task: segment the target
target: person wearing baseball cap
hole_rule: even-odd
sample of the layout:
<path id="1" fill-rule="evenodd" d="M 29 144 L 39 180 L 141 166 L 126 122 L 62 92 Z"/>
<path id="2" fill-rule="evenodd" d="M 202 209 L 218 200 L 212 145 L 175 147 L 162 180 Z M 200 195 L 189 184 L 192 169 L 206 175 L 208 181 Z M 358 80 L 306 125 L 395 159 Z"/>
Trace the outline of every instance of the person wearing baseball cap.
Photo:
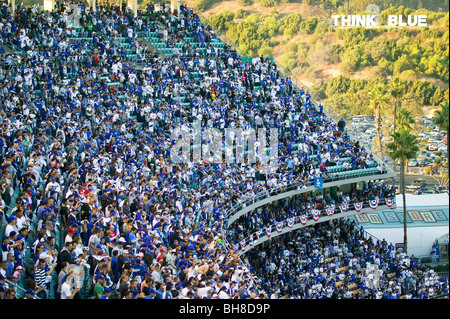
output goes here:
<path id="1" fill-rule="evenodd" d="M 73 241 L 73 238 L 76 233 L 76 232 L 72 227 L 70 228 L 69 228 L 65 237 L 64 243 L 71 242 Z"/>
<path id="2" fill-rule="evenodd" d="M 148 292 L 148 295 L 144 298 L 147 299 L 155 299 L 156 294 L 156 290 L 154 288 L 150 288 Z"/>
<path id="3" fill-rule="evenodd" d="M 101 297 L 104 293 L 104 287 L 105 279 L 104 275 L 100 274 L 98 276 L 97 274 L 96 282 L 94 286 L 94 299 L 100 299 Z"/>
<path id="4" fill-rule="evenodd" d="M 105 287 L 102 295 L 99 299 L 110 299 L 110 297 L 112 293 L 112 291 L 110 287 Z"/>
<path id="5" fill-rule="evenodd" d="M 16 231 L 17 232 L 16 226 L 17 224 L 17 217 L 14 215 L 10 215 L 8 218 L 8 223 L 6 226 L 5 230 L 5 234 L 6 236 L 10 236 L 10 234 L 12 231 Z"/>
<path id="6" fill-rule="evenodd" d="M 24 299 L 36 299 L 36 292 L 32 289 L 27 289 L 25 293 L 25 295 Z"/>
<path id="7" fill-rule="evenodd" d="M 6 286 L 5 286 L 1 284 L 0 285 L 0 300 L 6 299 L 5 297 L 7 293 L 7 291 Z"/>

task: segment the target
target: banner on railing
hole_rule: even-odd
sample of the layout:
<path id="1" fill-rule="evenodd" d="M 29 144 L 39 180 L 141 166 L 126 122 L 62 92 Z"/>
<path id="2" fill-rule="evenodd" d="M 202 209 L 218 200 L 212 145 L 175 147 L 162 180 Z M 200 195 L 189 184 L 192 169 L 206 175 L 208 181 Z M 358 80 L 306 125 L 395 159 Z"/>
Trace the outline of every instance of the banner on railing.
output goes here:
<path id="1" fill-rule="evenodd" d="M 257 239 L 259 239 L 263 231 L 262 230 L 258 230 L 255 234 L 256 234 Z"/>
<path id="2" fill-rule="evenodd" d="M 336 207 L 329 207 L 331 208 L 326 208 L 325 211 L 326 215 L 331 216 L 334 214 L 335 208 Z"/>
<path id="3" fill-rule="evenodd" d="M 290 217 L 292 218 L 288 218 L 287 221 L 287 226 L 290 228 L 292 228 L 295 222 L 295 217 Z"/>
<path id="4" fill-rule="evenodd" d="M 301 224 L 305 225 L 307 221 L 307 219 L 308 219 L 306 214 L 299 216 L 299 221 L 300 219 Z"/>
<path id="5" fill-rule="evenodd" d="M 363 202 L 359 202 L 361 203 L 354 203 L 355 210 L 358 212 L 360 212 L 362 210 L 363 206 Z"/>
<path id="6" fill-rule="evenodd" d="M 319 210 L 313 210 L 312 213 L 313 220 L 317 222 L 319 220 L 320 212 Z"/>
<path id="7" fill-rule="evenodd" d="M 392 207 L 394 203 L 394 199 L 392 198 L 386 198 L 385 200 L 386 204 L 388 207 Z"/>
<path id="8" fill-rule="evenodd" d="M 289 228 L 293 228 L 295 224 L 299 222 L 303 225 L 306 225 L 308 218 L 308 214 L 307 213 L 297 216 L 293 216 L 288 218 L 284 221 L 275 222 L 274 225 L 272 224 L 263 227 L 254 233 L 250 235 L 247 239 L 243 239 L 234 244 L 233 247 L 235 251 L 245 251 L 246 245 L 253 247 L 255 244 L 255 236 L 258 241 L 264 233 L 269 239 L 272 235 L 272 226 L 275 226 L 275 228 L 278 233 L 282 233 L 286 226 Z M 336 212 L 336 207 L 332 206 L 321 210 L 315 209 L 311 211 L 311 217 L 315 222 L 319 221 L 321 213 L 328 216 L 333 216 Z M 368 201 L 369 207 L 375 210 L 379 206 L 381 201 L 378 199 Z M 355 211 L 360 212 L 364 207 L 364 202 L 357 203 L 352 203 Z M 349 211 L 349 203 L 345 203 L 339 206 L 339 212 L 345 212 Z M 395 200 L 392 198 L 386 198 L 384 201 L 388 207 L 393 207 Z"/>
<path id="9" fill-rule="evenodd" d="M 279 233 L 281 233 L 283 229 L 284 225 L 283 226 L 283 221 L 276 223 L 276 228 Z"/>
<path id="10" fill-rule="evenodd" d="M 379 203 L 379 199 L 375 199 L 373 200 L 369 200 L 369 205 L 372 209 L 376 209 L 377 208 Z"/>
<path id="11" fill-rule="evenodd" d="M 347 212 L 349 207 L 348 203 L 344 203 L 343 205 L 339 206 L 340 211 L 341 213 L 343 212 Z"/>
<path id="12" fill-rule="evenodd" d="M 323 189 L 323 178 L 321 177 L 314 177 L 314 185 L 316 189 Z"/>
<path id="13" fill-rule="evenodd" d="M 272 231 L 272 225 L 267 226 L 265 228 L 265 232 L 267 236 L 268 237 L 270 238 Z"/>

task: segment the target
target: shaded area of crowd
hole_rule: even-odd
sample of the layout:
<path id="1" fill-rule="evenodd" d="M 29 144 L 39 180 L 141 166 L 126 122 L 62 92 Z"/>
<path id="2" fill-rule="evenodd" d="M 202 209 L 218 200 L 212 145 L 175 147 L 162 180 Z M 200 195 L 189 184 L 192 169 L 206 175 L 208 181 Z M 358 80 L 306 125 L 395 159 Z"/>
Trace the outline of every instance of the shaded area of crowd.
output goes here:
<path id="1" fill-rule="evenodd" d="M 421 264 L 420 260 L 413 255 L 409 256 L 384 239 L 380 240 L 367 235 L 362 227 L 357 227 L 351 219 L 341 218 L 297 230 L 275 238 L 252 249 L 246 255 L 253 271 L 261 280 L 261 286 L 271 292 L 271 298 L 312 299 L 430 299 L 448 295 L 448 278 L 437 274 L 431 267 Z"/>

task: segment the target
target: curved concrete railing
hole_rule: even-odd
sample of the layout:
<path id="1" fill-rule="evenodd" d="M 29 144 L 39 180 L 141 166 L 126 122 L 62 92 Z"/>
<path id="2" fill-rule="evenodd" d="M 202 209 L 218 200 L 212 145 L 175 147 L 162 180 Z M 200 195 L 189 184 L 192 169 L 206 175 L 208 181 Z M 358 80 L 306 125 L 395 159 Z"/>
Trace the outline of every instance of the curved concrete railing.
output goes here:
<path id="1" fill-rule="evenodd" d="M 262 243 L 270 239 L 298 229 L 304 227 L 306 227 L 318 222 L 325 222 L 334 219 L 346 217 L 372 211 L 376 209 L 396 209 L 395 198 L 386 198 L 388 199 L 383 199 L 365 202 L 348 204 L 338 207 L 332 207 L 321 210 L 315 210 L 299 216 L 293 216 L 282 221 L 267 225 L 261 229 L 251 234 L 236 244 L 230 244 L 228 241 L 228 245 L 241 255 Z"/>
<path id="2" fill-rule="evenodd" d="M 281 199 L 312 191 L 316 189 L 313 182 L 311 181 L 306 184 L 295 184 L 265 192 L 262 194 L 230 208 L 225 215 L 223 225 L 223 231 L 226 231 L 226 228 L 237 220 L 241 216 L 257 208 Z M 328 180 L 324 180 L 323 189 L 336 186 L 340 186 L 344 184 L 356 183 L 366 181 L 371 178 L 374 179 L 381 179 L 394 178 L 397 174 L 394 172 L 389 170 L 382 174 L 366 175 L 362 173 L 358 175 L 358 170 L 345 172 L 351 174 L 356 174 L 355 177 L 340 179 L 342 178 L 336 178 L 337 174 L 333 176 Z"/>

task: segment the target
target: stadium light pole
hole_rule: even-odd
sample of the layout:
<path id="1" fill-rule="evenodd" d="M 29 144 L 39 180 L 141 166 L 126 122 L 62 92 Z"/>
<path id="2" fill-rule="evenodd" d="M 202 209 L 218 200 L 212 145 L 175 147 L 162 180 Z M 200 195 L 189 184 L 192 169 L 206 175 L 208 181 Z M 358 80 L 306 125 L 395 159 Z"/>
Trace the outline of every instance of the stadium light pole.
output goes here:
<path id="1" fill-rule="evenodd" d="M 180 0 L 171 0 L 171 8 L 172 12 L 175 10 L 177 10 L 178 14 L 180 10 Z"/>
<path id="2" fill-rule="evenodd" d="M 137 0 L 127 0 L 127 4 L 129 8 L 130 6 L 133 12 L 134 17 L 137 17 L 137 9 L 138 7 Z"/>

